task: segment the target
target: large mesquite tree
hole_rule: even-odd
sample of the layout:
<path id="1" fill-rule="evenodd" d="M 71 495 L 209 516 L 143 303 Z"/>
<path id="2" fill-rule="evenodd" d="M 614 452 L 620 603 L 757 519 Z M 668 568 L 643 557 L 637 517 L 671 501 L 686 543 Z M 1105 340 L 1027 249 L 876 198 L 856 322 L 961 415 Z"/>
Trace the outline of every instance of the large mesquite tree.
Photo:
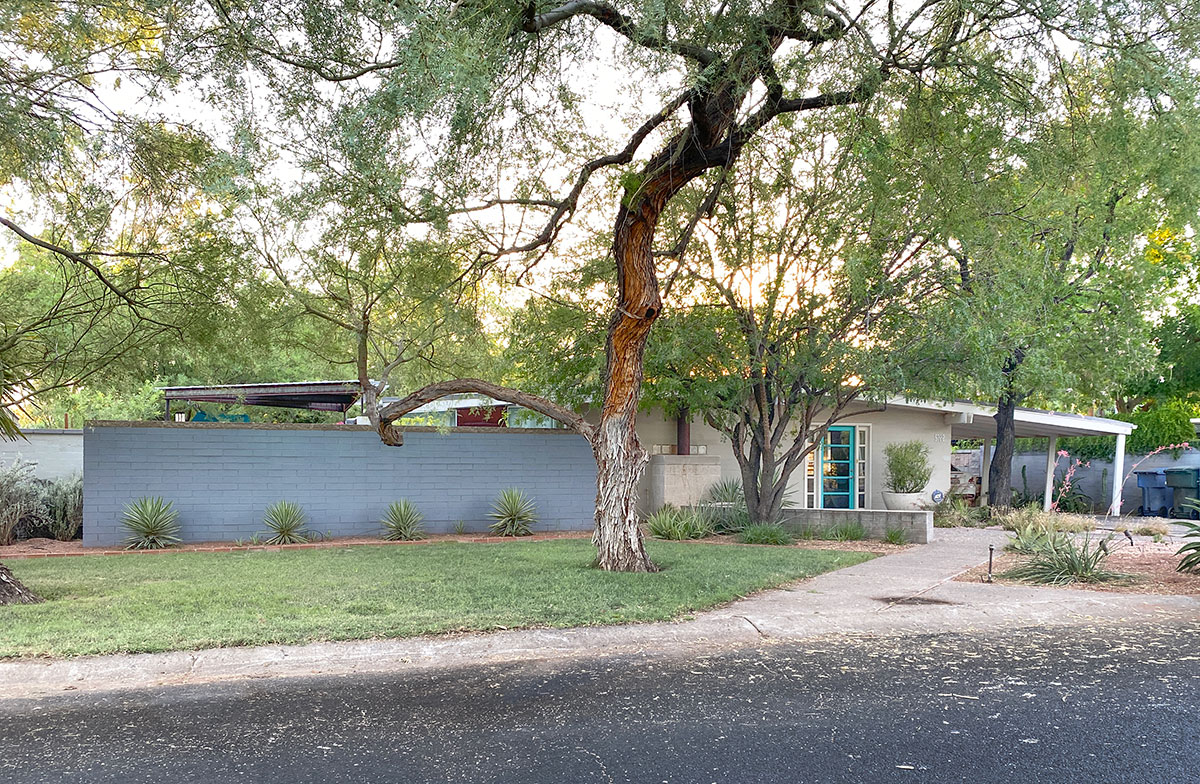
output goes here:
<path id="1" fill-rule="evenodd" d="M 1138 3 L 1103 13 L 1090 1 L 1070 5 L 936 0 L 913 4 L 769 0 L 730 3 L 705 0 L 631 0 L 627 2 L 471 0 L 421 3 L 368 2 L 334 6 L 316 2 L 233 5 L 213 0 L 212 10 L 222 51 L 239 53 L 281 88 L 304 93 L 309 104 L 329 98 L 354 108 L 363 134 L 407 134 L 408 148 L 429 172 L 424 184 L 392 192 L 404 221 L 467 218 L 489 246 L 480 263 L 514 260 L 525 269 L 546 258 L 569 264 L 572 220 L 585 222 L 606 204 L 612 209 L 612 256 L 618 287 L 607 334 L 604 396 L 598 424 L 585 426 L 566 411 L 553 412 L 589 439 L 598 465 L 595 536 L 601 569 L 651 570 L 636 523 L 635 488 L 647 457 L 634 431 L 647 338 L 662 309 L 657 263 L 685 247 L 694 221 L 679 209 L 683 202 L 704 210 L 749 141 L 771 123 L 839 106 L 871 107 L 900 100 L 908 89 L 928 87 L 935 72 L 951 70 L 996 95 L 1021 94 L 1049 52 L 1072 40 L 1098 37 L 1111 47 L 1155 47 L 1150 33 L 1166 40 L 1179 22 L 1196 16 L 1186 3 Z M 463 379 L 416 393 L 411 400 L 380 412 L 386 418 L 433 394 L 470 390 L 529 405 L 515 393 Z M 532 407 L 549 414 L 556 407 L 545 401 Z M 395 440 L 385 421 L 380 428 L 385 440 Z"/>

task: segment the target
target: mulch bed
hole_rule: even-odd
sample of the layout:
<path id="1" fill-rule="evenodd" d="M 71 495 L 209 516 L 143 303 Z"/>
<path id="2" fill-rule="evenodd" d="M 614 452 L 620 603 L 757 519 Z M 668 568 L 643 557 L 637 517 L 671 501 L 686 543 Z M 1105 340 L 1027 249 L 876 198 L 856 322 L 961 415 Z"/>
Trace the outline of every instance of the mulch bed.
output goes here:
<path id="1" fill-rule="evenodd" d="M 1185 574 L 1175 571 L 1180 559 L 1175 554 L 1180 545 L 1180 541 L 1157 543 L 1147 541 L 1117 550 L 1107 559 L 1104 568 L 1130 576 L 1126 579 L 1092 583 L 1076 582 L 1061 586 L 1050 586 L 1106 592 L 1175 595 L 1200 595 L 1200 574 Z M 998 584 L 1023 585 L 1039 585 L 1037 584 L 1006 579 L 998 576 L 1024 561 L 1025 556 L 1011 553 L 998 553 L 994 563 L 993 582 Z M 986 581 L 987 566 L 983 565 L 960 575 L 956 580 L 968 582 Z"/>
<path id="2" fill-rule="evenodd" d="M 585 539 L 591 537 L 591 532 L 554 532 L 534 534 L 528 537 L 499 537 L 470 533 L 461 535 L 449 534 L 433 534 L 425 539 L 413 541 L 389 541 L 369 536 L 336 537 L 317 542 L 286 545 L 251 545 L 237 546 L 229 542 L 188 543 L 162 550 L 136 550 L 84 548 L 81 539 L 65 542 L 43 538 L 31 538 L 0 548 L 0 561 L 30 558 L 140 554 L 150 555 L 167 553 L 196 552 L 274 551 L 362 546 L 394 545 L 398 546 L 432 544 L 442 542 L 494 543 L 510 541 L 540 541 L 562 539 Z M 885 555 L 903 551 L 915 545 L 892 545 L 881 541 L 867 540 L 841 542 L 824 540 L 800 540 L 793 546 L 810 549 L 868 552 Z M 697 543 L 768 547 L 774 545 L 744 545 L 731 536 L 715 536 L 700 540 L 689 540 Z"/>

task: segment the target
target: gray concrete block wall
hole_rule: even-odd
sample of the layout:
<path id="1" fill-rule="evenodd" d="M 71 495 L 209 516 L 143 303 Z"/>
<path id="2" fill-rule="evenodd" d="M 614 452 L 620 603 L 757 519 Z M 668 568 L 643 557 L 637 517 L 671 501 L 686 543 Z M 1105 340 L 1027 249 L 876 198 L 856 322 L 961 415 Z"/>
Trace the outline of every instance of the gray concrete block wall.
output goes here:
<path id="1" fill-rule="evenodd" d="M 824 509 L 789 509 L 782 512 L 781 525 L 797 533 L 813 529 L 826 529 L 842 523 L 855 522 L 862 524 L 868 538 L 882 539 L 890 528 L 903 530 L 907 543 L 928 544 L 934 537 L 933 513 L 929 511 L 902 511 L 867 509 L 846 510 Z"/>
<path id="2" fill-rule="evenodd" d="M 0 467 L 11 465 L 19 459 L 36 464 L 33 470 L 36 477 L 43 479 L 55 479 L 81 473 L 83 469 L 83 435 L 81 430 L 41 429 L 22 430 L 25 438 L 11 441 L 0 439 Z"/>
<path id="3" fill-rule="evenodd" d="M 379 521 L 390 502 L 407 497 L 424 512 L 426 529 L 434 533 L 452 531 L 460 519 L 468 531 L 486 531 L 492 501 L 504 487 L 522 487 L 535 501 L 540 519 L 535 531 L 590 530 L 594 521 L 595 465 L 588 442 L 568 431 L 459 428 L 446 433 L 423 428 L 406 428 L 402 447 L 386 447 L 371 428 L 352 426 L 246 426 L 161 423 L 92 423 L 84 430 L 84 545 L 93 547 L 118 545 L 125 535 L 119 521 L 126 504 L 142 496 L 161 496 L 175 503 L 184 541 L 225 541 L 248 538 L 266 529 L 261 522 L 266 506 L 283 498 L 303 505 L 313 530 L 338 536 L 379 533 Z"/>

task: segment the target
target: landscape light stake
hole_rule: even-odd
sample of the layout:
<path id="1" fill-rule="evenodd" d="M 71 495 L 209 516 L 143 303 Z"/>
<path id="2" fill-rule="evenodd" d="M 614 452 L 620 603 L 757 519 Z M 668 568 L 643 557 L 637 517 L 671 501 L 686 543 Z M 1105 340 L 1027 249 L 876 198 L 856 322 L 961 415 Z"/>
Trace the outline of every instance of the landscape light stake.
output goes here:
<path id="1" fill-rule="evenodd" d="M 991 583 L 992 581 L 993 564 L 994 550 L 994 544 L 989 544 L 989 556 L 988 567 L 987 582 Z"/>

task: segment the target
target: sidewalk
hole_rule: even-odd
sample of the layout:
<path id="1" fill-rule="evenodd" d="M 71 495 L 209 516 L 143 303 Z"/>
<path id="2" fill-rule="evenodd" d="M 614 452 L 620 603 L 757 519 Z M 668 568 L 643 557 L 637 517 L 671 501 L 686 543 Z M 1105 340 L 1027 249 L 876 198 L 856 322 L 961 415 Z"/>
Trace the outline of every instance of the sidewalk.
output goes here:
<path id="1" fill-rule="evenodd" d="M 906 635 L 920 633 L 1001 631 L 1020 627 L 1194 619 L 1200 614 L 1199 597 L 1101 593 L 1079 590 L 1006 586 L 951 581 L 956 576 L 987 561 L 989 543 L 1000 549 L 1006 537 L 1000 530 L 939 529 L 936 542 L 751 597 L 681 622 L 559 630 L 532 630 L 440 637 L 107 656 L 65 660 L 0 662 L 0 698 L 36 697 L 68 691 L 92 692 L 249 678 L 352 674 L 475 665 L 485 662 L 519 661 L 633 653 L 694 653 L 717 647 L 750 646 L 836 634 Z"/>

